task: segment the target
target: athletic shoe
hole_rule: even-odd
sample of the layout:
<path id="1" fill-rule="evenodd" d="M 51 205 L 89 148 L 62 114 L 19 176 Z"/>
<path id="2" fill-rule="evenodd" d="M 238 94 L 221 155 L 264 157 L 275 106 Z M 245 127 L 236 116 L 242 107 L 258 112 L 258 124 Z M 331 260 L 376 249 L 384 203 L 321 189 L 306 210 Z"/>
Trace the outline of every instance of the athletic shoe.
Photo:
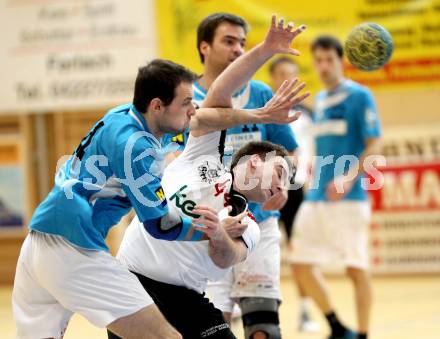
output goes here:
<path id="1" fill-rule="evenodd" d="M 299 332 L 308 333 L 316 333 L 320 331 L 320 325 L 316 322 L 312 320 L 308 320 L 301 323 L 300 322 L 299 328 Z"/>
<path id="2" fill-rule="evenodd" d="M 320 326 L 318 323 L 311 319 L 310 315 L 306 312 L 302 312 L 299 321 L 298 331 L 301 332 L 308 333 L 312 333 L 319 332 L 320 328 Z"/>
<path id="3" fill-rule="evenodd" d="M 352 331 L 353 330 L 347 329 L 346 330 L 343 336 L 334 336 L 332 335 L 327 338 L 329 339 L 357 339 L 357 333 Z"/>

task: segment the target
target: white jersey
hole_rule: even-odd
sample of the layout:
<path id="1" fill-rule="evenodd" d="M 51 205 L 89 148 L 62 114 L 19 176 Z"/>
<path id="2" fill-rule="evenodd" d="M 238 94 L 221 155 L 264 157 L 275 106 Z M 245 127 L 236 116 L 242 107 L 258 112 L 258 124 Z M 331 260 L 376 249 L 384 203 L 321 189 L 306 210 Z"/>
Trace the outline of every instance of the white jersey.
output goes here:
<path id="1" fill-rule="evenodd" d="M 214 281 L 223 277 L 230 270 L 217 267 L 209 256 L 208 248 L 208 241 L 188 242 L 167 241 L 155 239 L 145 231 L 142 223 L 135 217 L 126 231 L 117 257 L 133 271 L 155 280 L 175 285 L 184 286 L 200 293 L 205 291 L 208 279 Z M 168 201 L 170 210 L 175 208 L 181 216 L 195 217 L 192 211 L 197 204 L 209 206 L 219 212 L 227 206 L 228 195 L 232 185 L 232 175 L 226 170 L 221 161 L 221 132 L 214 132 L 197 138 L 190 135 L 186 147 L 179 157 L 172 162 L 165 170 L 162 180 L 162 186 Z M 243 221 L 249 225 L 243 236 L 243 240 L 247 247 L 248 254 L 253 250 L 259 241 L 260 231 L 250 212 Z"/>

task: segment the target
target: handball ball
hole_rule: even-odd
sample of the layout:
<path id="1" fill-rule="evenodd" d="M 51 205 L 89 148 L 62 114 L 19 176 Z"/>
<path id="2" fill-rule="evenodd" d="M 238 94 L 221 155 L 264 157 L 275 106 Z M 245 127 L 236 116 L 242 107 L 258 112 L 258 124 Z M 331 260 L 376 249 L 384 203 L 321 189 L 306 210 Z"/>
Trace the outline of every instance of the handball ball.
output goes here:
<path id="1" fill-rule="evenodd" d="M 355 27 L 350 33 L 345 43 L 345 48 L 347 56 L 351 64 L 362 71 L 372 71 L 378 69 L 388 62 L 393 51 L 393 42 L 390 33 L 380 25 L 373 23 L 364 23 Z"/>

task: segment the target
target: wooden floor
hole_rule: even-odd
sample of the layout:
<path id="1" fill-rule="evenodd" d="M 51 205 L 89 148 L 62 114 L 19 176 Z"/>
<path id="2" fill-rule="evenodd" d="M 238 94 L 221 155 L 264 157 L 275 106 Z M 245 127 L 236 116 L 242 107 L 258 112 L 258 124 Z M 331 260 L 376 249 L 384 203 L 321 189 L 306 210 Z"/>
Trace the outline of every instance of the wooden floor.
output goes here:
<path id="1" fill-rule="evenodd" d="M 374 286 L 375 302 L 373 312 L 371 339 L 440 339 L 440 276 L 426 276 L 424 277 L 382 277 L 374 279 Z M 296 331 L 297 321 L 297 299 L 290 279 L 283 279 L 282 286 L 284 301 L 281 308 L 281 325 L 284 339 L 323 339 L 327 333 L 327 328 L 322 318 L 315 308 L 313 314 L 315 318 L 321 325 L 321 331 L 317 334 L 301 334 Z M 350 325 L 355 325 L 355 318 L 351 286 L 348 281 L 342 278 L 329 278 L 330 289 L 336 308 L 342 319 Z M 15 331 L 10 304 L 11 288 L 0 287 L 0 338 L 8 339 L 13 338 Z M 105 332 L 92 326 L 82 317 L 75 315 L 70 323 L 64 339 L 93 339 L 106 338 Z M 239 327 L 236 332 L 238 338 L 242 338 L 242 331 Z"/>

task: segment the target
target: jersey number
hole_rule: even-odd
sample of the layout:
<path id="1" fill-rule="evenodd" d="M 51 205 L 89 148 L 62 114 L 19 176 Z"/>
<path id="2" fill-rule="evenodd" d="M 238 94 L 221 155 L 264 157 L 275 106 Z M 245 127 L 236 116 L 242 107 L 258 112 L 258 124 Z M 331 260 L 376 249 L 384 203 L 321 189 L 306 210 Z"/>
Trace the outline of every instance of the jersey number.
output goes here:
<path id="1" fill-rule="evenodd" d="M 96 124 L 94 128 L 83 138 L 78 146 L 74 152 L 74 153 L 79 160 L 83 160 L 82 159 L 85 153 L 85 149 L 89 146 L 93 137 L 100 128 L 104 126 L 104 123 L 105 122 L 101 121 L 97 124 Z"/>

